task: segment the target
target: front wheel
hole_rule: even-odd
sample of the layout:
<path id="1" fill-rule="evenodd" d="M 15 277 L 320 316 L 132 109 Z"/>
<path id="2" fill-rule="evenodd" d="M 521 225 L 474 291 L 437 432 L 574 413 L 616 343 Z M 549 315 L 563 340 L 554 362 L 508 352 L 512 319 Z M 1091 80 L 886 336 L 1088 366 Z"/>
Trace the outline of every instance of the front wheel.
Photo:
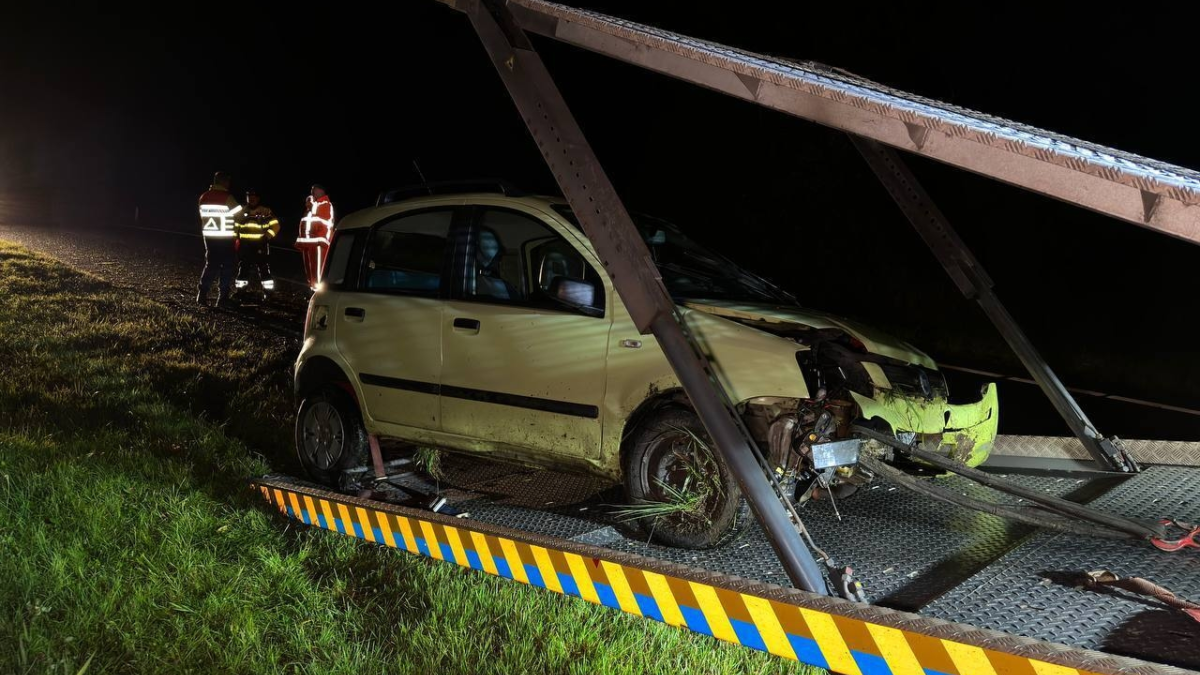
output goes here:
<path id="1" fill-rule="evenodd" d="M 342 471 L 365 465 L 369 454 L 368 437 L 357 405 L 348 393 L 333 387 L 325 387 L 304 399 L 297 414 L 295 430 L 295 443 L 299 461 L 310 479 L 327 486 L 338 487 Z"/>
<path id="2" fill-rule="evenodd" d="M 632 434 L 624 458 L 624 480 L 628 503 L 621 512 L 623 518 L 636 523 L 656 542 L 678 548 L 705 549 L 719 545 L 735 534 L 740 522 L 745 520 L 742 494 L 731 473 L 716 453 L 714 446 L 698 417 L 692 410 L 681 407 L 667 407 L 651 413 Z"/>

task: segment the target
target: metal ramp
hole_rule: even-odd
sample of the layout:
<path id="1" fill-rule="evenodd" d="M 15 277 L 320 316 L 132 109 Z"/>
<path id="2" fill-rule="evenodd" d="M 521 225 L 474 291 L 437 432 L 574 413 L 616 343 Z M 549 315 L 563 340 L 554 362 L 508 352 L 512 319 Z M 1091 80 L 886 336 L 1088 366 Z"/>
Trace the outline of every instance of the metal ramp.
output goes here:
<path id="1" fill-rule="evenodd" d="M 1072 573 L 1107 568 L 1122 576 L 1140 576 L 1152 579 L 1186 597 L 1200 598 L 1200 557 L 1193 552 L 1182 555 L 1163 555 L 1138 545 L 1041 531 L 922 610 L 926 615 L 1031 637 L 1171 663 L 1200 670 L 1200 625 L 1179 613 L 1165 610 L 1155 602 L 1102 594 L 1076 588 Z M 1099 495 L 1092 504 L 1113 511 L 1153 520 L 1158 512 L 1171 511 L 1188 520 L 1200 520 L 1200 468 L 1155 466 Z"/>
<path id="2" fill-rule="evenodd" d="M 880 481 L 838 506 L 840 522 L 828 502 L 808 502 L 800 512 L 815 538 L 837 559 L 853 561 L 866 586 L 870 603 L 914 611 L 936 597 L 938 588 L 965 579 L 1030 536 L 1034 529 L 960 508 L 946 511 L 942 506 Z M 499 465 L 463 457 L 447 458 L 441 482 L 410 477 L 403 482 L 424 491 L 443 489 L 442 494 L 478 521 L 604 547 L 783 586 L 791 585 L 761 529 L 751 520 L 732 542 L 708 551 L 686 550 L 646 543 L 628 526 L 609 512 L 623 502 L 621 488 L 590 477 L 508 466 L 509 473 L 497 475 Z M 1021 483 L 1058 496 L 1094 496 L 1100 483 L 1111 487 L 1111 479 L 1022 476 Z M 933 480 L 982 495 L 985 491 L 971 481 L 949 476 Z"/>
<path id="3" fill-rule="evenodd" d="M 770 646 L 753 621 L 723 636 L 712 624 L 691 588 L 694 581 L 728 582 L 745 595 L 813 611 L 832 606 L 865 623 L 857 628 L 832 620 L 846 642 L 857 635 L 868 644 L 851 652 L 855 670 L 846 661 L 838 672 L 902 673 L 905 656 L 887 655 L 875 634 L 891 620 L 911 629 L 933 627 L 943 651 L 913 648 L 911 653 L 925 673 L 965 674 L 989 671 L 947 668 L 947 639 L 982 648 L 998 639 L 1004 656 L 991 659 L 996 672 L 1181 673 L 1164 665 L 1200 669 L 1200 623 L 1143 598 L 1084 590 L 1071 583 L 1074 574 L 1101 568 L 1154 580 L 1184 597 L 1200 598 L 1200 557 L 1194 549 L 1169 555 L 1142 543 L 1095 539 L 1044 531 L 962 508 L 938 504 L 880 481 L 839 505 L 840 522 L 828 502 L 808 502 L 801 512 L 812 533 L 836 558 L 853 561 L 872 604 L 865 606 L 794 590 L 761 528 L 753 521 L 725 546 L 701 552 L 647 544 L 610 512 L 621 501 L 621 489 L 594 478 L 524 468 L 465 457 L 446 456 L 440 480 L 415 475 L 402 479 L 413 488 L 439 491 L 470 517 L 456 519 L 332 494 L 289 478 L 267 478 L 256 482 L 267 498 L 292 518 L 389 545 L 378 523 L 378 513 L 403 513 L 412 521 L 413 551 L 478 569 L 485 566 L 432 524 L 451 524 L 464 529 L 509 534 L 543 548 L 552 569 L 555 556 L 579 552 L 591 567 L 608 558 L 631 574 L 676 576 L 692 590 L 691 605 L 677 598 L 678 615 L 664 610 L 653 592 L 625 607 L 614 598 L 612 606 L 685 627 L 823 667 L 834 667 L 824 648 L 789 639 L 790 650 Z M 1138 474 L 1038 472 L 1010 475 L 1026 487 L 1148 519 L 1166 511 L 1200 521 L 1200 467 L 1153 466 Z M 539 568 L 540 584 L 511 572 L 500 575 L 588 599 L 576 580 L 554 587 Z M 1028 665 L 1027 655 L 1044 651 L 1068 671 Z M 952 476 L 932 479 L 965 491 L 983 491 L 977 484 Z M 1066 458 L 1067 441 L 1042 445 L 1041 457 Z M 325 511 L 313 497 L 335 498 L 349 505 L 344 515 L 335 504 Z M 1184 449 L 1184 445 L 1131 442 L 1132 447 Z M 1025 439 L 1008 437 L 1010 447 L 1031 447 Z M 999 456 L 999 464 L 1017 463 L 1023 458 Z M 1188 444 L 1192 457 L 1200 457 L 1200 444 Z M 361 517 L 375 532 L 353 525 Z M 565 563 L 567 576 L 580 571 Z M 475 541 L 468 532 L 459 541 Z"/>

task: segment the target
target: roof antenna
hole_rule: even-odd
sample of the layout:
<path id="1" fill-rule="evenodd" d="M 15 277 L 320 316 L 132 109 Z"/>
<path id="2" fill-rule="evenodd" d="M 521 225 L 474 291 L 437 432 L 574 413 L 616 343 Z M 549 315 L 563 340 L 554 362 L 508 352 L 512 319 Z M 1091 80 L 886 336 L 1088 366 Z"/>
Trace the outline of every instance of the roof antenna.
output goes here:
<path id="1" fill-rule="evenodd" d="M 415 158 L 411 161 L 423 185 L 429 184 L 419 166 L 418 162 Z"/>

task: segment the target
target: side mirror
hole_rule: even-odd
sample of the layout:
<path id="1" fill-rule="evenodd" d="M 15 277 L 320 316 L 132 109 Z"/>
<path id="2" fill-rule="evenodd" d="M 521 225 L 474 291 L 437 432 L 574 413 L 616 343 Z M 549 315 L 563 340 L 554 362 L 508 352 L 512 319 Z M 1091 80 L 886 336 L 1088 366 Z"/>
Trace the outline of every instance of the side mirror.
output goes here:
<path id="1" fill-rule="evenodd" d="M 553 279 L 550 289 L 550 296 L 557 301 L 590 316 L 603 316 L 603 308 L 595 306 L 596 302 L 597 290 L 595 283 L 581 279 L 560 276 Z"/>

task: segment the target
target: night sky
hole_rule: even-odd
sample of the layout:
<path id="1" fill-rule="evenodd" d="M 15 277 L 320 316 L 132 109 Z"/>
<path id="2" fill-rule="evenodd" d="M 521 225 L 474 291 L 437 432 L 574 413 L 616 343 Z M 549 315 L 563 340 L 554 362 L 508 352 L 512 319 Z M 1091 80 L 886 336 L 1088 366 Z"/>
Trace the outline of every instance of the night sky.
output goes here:
<path id="1" fill-rule="evenodd" d="M 195 228 L 194 202 L 217 168 L 233 173 L 236 190 L 254 186 L 287 223 L 297 221 L 309 184 L 324 183 L 342 214 L 369 204 L 382 188 L 416 182 L 415 159 L 429 180 L 497 176 L 537 191 L 555 191 L 551 178 L 465 18 L 431 0 L 408 0 L 362 8 L 330 3 L 316 11 L 207 3 L 179 16 L 107 7 L 84 9 L 27 4 L 7 9 L 0 30 L 0 194 L 47 194 L 49 215 L 63 225 L 94 227 L 132 223 L 135 208 L 144 227 Z M 839 133 L 571 48 L 534 38 L 615 184 L 631 208 L 662 216 L 794 292 L 806 305 L 867 320 L 915 342 L 944 362 L 1018 373 L 1020 368 L 978 310 L 963 300 L 847 142 Z M 1130 13 L 1018 13 L 1010 6 L 941 12 L 871 9 L 857 3 L 772 3 L 596 2 L 574 4 L 764 53 L 829 63 L 889 85 L 1186 166 L 1200 168 L 1200 140 L 1196 130 L 1194 20 L 1175 3 L 1160 12 L 1143 3 Z M 917 174 L 998 283 L 999 294 L 1069 384 L 1200 409 L 1200 366 L 1196 359 L 1198 247 L 915 158 Z M 1105 410 L 1096 409 L 1097 425 L 1127 435 L 1200 438 L 1200 418 Z"/>

